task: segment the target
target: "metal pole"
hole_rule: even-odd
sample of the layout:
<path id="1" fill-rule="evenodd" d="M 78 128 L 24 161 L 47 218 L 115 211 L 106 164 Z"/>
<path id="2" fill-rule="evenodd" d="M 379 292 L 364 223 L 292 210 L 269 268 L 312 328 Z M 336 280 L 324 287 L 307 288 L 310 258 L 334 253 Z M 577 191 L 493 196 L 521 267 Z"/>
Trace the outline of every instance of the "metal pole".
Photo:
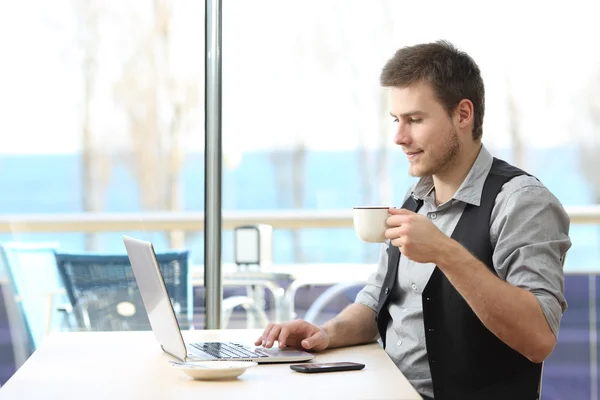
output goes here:
<path id="1" fill-rule="evenodd" d="M 221 306 L 223 294 L 221 267 L 221 232 L 222 226 L 221 203 L 222 190 L 221 185 L 222 151 L 221 126 L 221 57 L 222 9 L 220 0 L 206 0 L 205 5 L 205 196 L 205 211 L 204 254 L 206 329 L 221 329 Z"/>
<path id="2" fill-rule="evenodd" d="M 590 365 L 591 381 L 590 379 L 591 400 L 598 400 L 598 379 L 597 336 L 597 321 L 596 294 L 596 274 L 588 274 L 589 283 L 588 281 L 589 289 L 589 311 L 590 327 L 589 331 L 590 347 Z"/>

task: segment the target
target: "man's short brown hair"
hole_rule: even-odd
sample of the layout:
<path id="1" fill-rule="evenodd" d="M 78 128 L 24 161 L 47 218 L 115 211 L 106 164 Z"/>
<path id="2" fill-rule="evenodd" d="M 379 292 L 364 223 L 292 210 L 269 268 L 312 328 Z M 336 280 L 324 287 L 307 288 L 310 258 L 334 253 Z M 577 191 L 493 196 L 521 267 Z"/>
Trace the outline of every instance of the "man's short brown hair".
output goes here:
<path id="1" fill-rule="evenodd" d="M 479 139 L 482 135 L 482 127 L 485 108 L 485 90 L 479 67 L 469 55 L 459 50 L 447 41 L 439 41 L 432 43 L 420 44 L 399 49 L 385 65 L 381 73 L 380 80 L 382 87 L 406 87 L 421 81 L 428 82 L 439 100 L 451 116 L 461 99 L 469 99 L 474 105 L 474 115 L 473 140 Z"/>

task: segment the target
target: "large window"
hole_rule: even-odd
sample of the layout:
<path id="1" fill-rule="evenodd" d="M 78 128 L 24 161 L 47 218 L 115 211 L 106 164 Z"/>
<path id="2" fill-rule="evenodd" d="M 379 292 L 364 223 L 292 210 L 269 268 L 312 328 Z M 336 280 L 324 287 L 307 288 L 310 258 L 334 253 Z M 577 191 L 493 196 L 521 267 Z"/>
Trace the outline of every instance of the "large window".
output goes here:
<path id="1" fill-rule="evenodd" d="M 541 8 L 526 3 L 519 6 L 522 12 L 514 13 L 513 7 L 492 7 L 474 2 L 462 9 L 443 3 L 425 7 L 394 0 L 365 3 L 360 1 L 286 2 L 282 1 L 224 2 L 224 89 L 223 112 L 225 165 L 224 176 L 224 208 L 230 210 L 347 210 L 356 205 L 399 205 L 413 180 L 407 174 L 405 157 L 392 142 L 393 126 L 387 103 L 387 93 L 378 86 L 379 72 L 385 61 L 401 46 L 445 38 L 472 55 L 480 66 L 486 85 L 486 109 L 483 142 L 494 154 L 531 172 L 552 190 L 565 206 L 591 205 L 600 202 L 600 171 L 596 155 L 600 153 L 599 114 L 600 57 L 593 51 L 595 25 L 588 14 L 547 5 Z M 352 231 L 305 230 L 277 232 L 275 259 L 280 262 L 356 262 L 376 260 L 376 248 L 359 243 Z M 598 228 L 593 226 L 574 226 L 572 230 L 574 245 L 568 256 L 566 270 L 595 269 L 600 261 Z"/>
<path id="2" fill-rule="evenodd" d="M 529 171 L 543 182 L 569 210 L 600 203 L 600 117 L 600 56 L 594 51 L 598 28 L 589 4 L 577 2 L 569 7 L 533 2 L 486 3 L 470 2 L 459 7 L 446 1 L 423 4 L 403 1 L 272 1 L 226 2 L 224 12 L 224 82 L 223 120 L 226 161 L 224 176 L 224 207 L 229 210 L 287 210 L 316 211 L 326 215 L 358 205 L 399 205 L 413 179 L 408 177 L 404 155 L 391 143 L 394 126 L 390 117 L 385 90 L 379 89 L 378 78 L 382 65 L 401 46 L 445 38 L 470 54 L 479 64 L 487 87 L 483 142 L 493 154 Z M 545 366 L 544 398 L 597 396 L 597 306 L 596 275 L 600 267 L 600 231 L 588 215 L 586 224 L 571 225 L 572 247 L 566 261 L 566 295 L 571 307 L 564 316 L 559 345 Z M 350 227 L 342 229 L 280 229 L 274 233 L 274 263 L 294 264 L 288 268 L 302 270 L 302 265 L 323 264 L 318 276 L 333 275 L 344 281 L 354 268 L 339 271 L 326 263 L 370 264 L 377 260 L 378 247 L 361 243 Z M 295 306 L 300 317 L 312 303 L 316 289 L 298 291 Z M 319 321 L 325 321 L 351 300 L 356 291 L 348 290 L 337 299 L 337 305 L 325 309 Z"/>
<path id="3" fill-rule="evenodd" d="M 203 23 L 203 4 L 191 1 L 155 1 L 142 4 L 82 0 L 55 4 L 31 1 L 9 3 L 2 12 L 3 48 L 8 49 L 0 78 L 2 83 L 2 118 L 0 122 L 4 136 L 0 166 L 0 178 L 6 195 L 0 201 L 2 214 L 167 211 L 201 210 L 203 201 L 202 149 L 203 143 Z M 119 234 L 74 233 L 60 237 L 61 245 L 91 249 L 121 251 L 122 247 Z M 154 238 L 160 247 L 166 244 L 184 245 L 180 237 L 159 235 Z M 20 230 L 12 235 L 12 239 L 27 240 Z M 56 239 L 53 232 L 35 238 Z"/>
<path id="4" fill-rule="evenodd" d="M 223 252 L 225 296 L 247 295 L 272 319 L 303 316 L 322 292 L 347 270 L 364 277 L 377 260 L 379 245 L 361 243 L 351 229 L 351 208 L 357 205 L 399 205 L 412 183 L 402 151 L 392 143 L 394 125 L 389 114 L 387 92 L 378 85 L 380 69 L 399 47 L 444 38 L 470 54 L 479 63 L 487 89 L 483 142 L 492 153 L 529 171 L 547 185 L 569 210 L 600 204 L 600 54 L 596 51 L 597 25 L 591 4 L 578 0 L 567 7 L 533 2 L 487 3 L 472 1 L 460 6 L 440 1 L 424 4 L 394 0 L 361 1 L 357 0 L 227 0 L 223 2 L 222 78 L 223 176 Z M 0 148 L 0 243 L 49 243 L 69 252 L 123 253 L 122 233 L 153 241 L 157 250 L 187 249 L 194 283 L 194 309 L 199 328 L 203 323 L 203 229 L 200 214 L 204 206 L 204 2 L 192 0 L 157 0 L 141 2 L 79 0 L 56 2 L 25 0 L 0 4 L 0 130 L 3 139 Z M 573 244 L 566 261 L 567 293 L 571 306 L 563 321 L 564 336 L 546 370 L 556 374 L 543 385 L 561 394 L 560 368 L 553 370 L 552 362 L 582 366 L 580 386 L 594 388 L 591 365 L 598 359 L 596 329 L 597 300 L 595 275 L 600 267 L 600 231 L 586 214 L 570 227 Z M 264 297 L 258 283 L 248 287 L 234 282 L 234 226 L 264 221 L 278 222 L 273 232 L 273 273 Z M 354 299 L 358 284 L 331 301 L 316 318 L 321 323 Z M 258 326 L 238 306 L 228 327 Z M 2 289 L 6 294 L 11 282 L 4 270 Z M 272 298 L 284 289 L 293 301 Z M 291 284 L 304 272 L 305 285 Z M 11 346 L 6 344 L 1 354 L 10 354 Z"/>
<path id="5" fill-rule="evenodd" d="M 203 249 L 201 220 L 197 231 L 185 231 L 170 216 L 188 211 L 199 212 L 203 210 L 204 80 L 204 10 L 203 2 L 158 0 L 140 3 L 86 0 L 51 2 L 30 1 L 4 2 L 0 6 L 0 45 L 4 51 L 0 72 L 0 130 L 3 139 L 0 147 L 1 221 L 0 243 L 7 247 L 35 246 L 66 253 L 125 254 L 121 234 L 128 234 L 154 242 L 157 253 L 179 248 L 189 250 L 189 271 L 202 270 Z M 5 381 L 20 363 L 33 345 L 47 333 L 44 293 L 51 292 L 49 271 L 56 268 L 52 258 L 42 257 L 42 250 L 28 258 L 2 257 L 3 323 L 1 381 Z M 17 330 L 14 317 L 24 310 L 33 322 Z M 17 268 L 27 277 L 24 288 L 12 287 Z M 61 314 L 55 313 L 51 329 L 66 329 L 61 323 Z M 139 304 L 137 308 L 120 307 L 121 314 L 144 313 Z M 202 300 L 198 295 L 195 306 L 202 326 Z M 87 329 L 78 318 L 70 328 Z M 102 329 L 126 327 L 106 323 Z"/>

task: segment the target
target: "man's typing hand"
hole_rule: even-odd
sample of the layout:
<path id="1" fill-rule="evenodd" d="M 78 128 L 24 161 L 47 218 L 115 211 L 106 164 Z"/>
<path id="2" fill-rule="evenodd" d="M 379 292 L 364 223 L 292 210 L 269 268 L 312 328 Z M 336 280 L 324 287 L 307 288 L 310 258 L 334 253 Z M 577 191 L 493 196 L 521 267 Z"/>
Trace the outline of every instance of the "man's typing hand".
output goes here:
<path id="1" fill-rule="evenodd" d="M 277 340 L 280 348 L 291 347 L 304 350 L 321 351 L 327 348 L 329 344 L 329 337 L 322 328 L 305 321 L 299 319 L 280 324 L 269 324 L 265 329 L 262 335 L 256 340 L 255 345 L 261 345 L 267 348 L 271 348 Z"/>

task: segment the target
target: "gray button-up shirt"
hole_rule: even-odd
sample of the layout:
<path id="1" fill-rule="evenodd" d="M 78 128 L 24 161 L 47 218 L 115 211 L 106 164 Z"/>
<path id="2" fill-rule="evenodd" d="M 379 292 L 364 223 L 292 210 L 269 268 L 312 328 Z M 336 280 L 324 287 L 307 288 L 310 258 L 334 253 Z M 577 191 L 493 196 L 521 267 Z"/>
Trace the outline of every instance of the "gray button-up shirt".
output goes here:
<path id="1" fill-rule="evenodd" d="M 548 323 L 554 334 L 558 334 L 561 316 L 567 306 L 564 296 L 564 283 L 563 264 L 565 255 L 571 244 L 568 234 L 570 219 L 557 198 L 535 178 L 524 175 L 512 179 L 503 186 L 496 199 L 491 216 L 490 237 L 494 249 L 493 258 L 494 268 L 500 278 L 518 287 L 532 292 L 538 300 Z M 421 295 L 435 267 L 433 264 L 419 264 L 401 255 L 398 270 L 398 280 L 390 296 L 389 310 L 391 317 L 387 330 L 386 351 L 414 387 L 422 394 L 433 397 L 433 386 L 426 352 Z M 426 216 L 446 235 L 451 236 L 467 204 L 480 205 L 483 186 L 493 161 L 489 152 L 482 146 L 480 153 L 468 175 L 451 200 L 436 207 L 433 180 L 431 176 L 421 178 L 407 194 L 424 201 L 419 213 Z M 357 296 L 356 301 L 375 310 L 388 264 L 387 249 L 390 244 L 388 240 L 381 248 L 377 271 L 370 277 L 366 286 Z"/>

